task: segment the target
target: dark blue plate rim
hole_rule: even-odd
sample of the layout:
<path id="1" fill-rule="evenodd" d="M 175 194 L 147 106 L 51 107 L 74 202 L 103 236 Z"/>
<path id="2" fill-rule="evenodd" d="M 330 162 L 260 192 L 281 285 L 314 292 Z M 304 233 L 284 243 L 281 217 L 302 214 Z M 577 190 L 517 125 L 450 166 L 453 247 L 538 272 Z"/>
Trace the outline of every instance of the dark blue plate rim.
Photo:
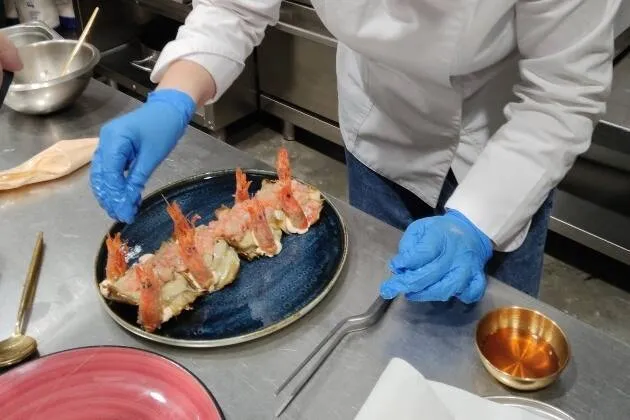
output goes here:
<path id="1" fill-rule="evenodd" d="M 163 336 L 145 331 L 139 327 L 131 324 L 116 314 L 107 303 L 106 298 L 99 292 L 98 265 L 99 255 L 104 252 L 106 235 L 102 240 L 94 262 L 94 285 L 100 301 L 109 316 L 122 327 L 133 334 L 152 341 L 171 346 L 191 348 L 210 348 L 230 346 L 247 342 L 267 336 L 292 324 L 314 309 L 328 294 L 337 282 L 340 276 L 346 261 L 348 252 L 348 236 L 347 227 L 339 211 L 326 194 L 322 192 L 323 198 L 333 211 L 342 229 L 342 255 L 332 277 L 322 292 L 299 310 L 279 321 L 256 331 L 232 337 L 212 340 L 195 340 L 177 339 Z M 166 185 L 156 190 L 145 197 L 140 208 L 149 200 L 169 190 L 214 177 L 230 175 L 235 173 L 235 169 L 224 169 L 222 170 L 212 171 L 184 178 Z M 242 168 L 244 173 L 273 177 L 278 177 L 275 171 Z M 120 222 L 115 222 L 108 231 L 108 234 L 113 234 L 119 231 L 125 225 Z M 307 185 L 312 185 L 298 178 L 293 178 Z"/>

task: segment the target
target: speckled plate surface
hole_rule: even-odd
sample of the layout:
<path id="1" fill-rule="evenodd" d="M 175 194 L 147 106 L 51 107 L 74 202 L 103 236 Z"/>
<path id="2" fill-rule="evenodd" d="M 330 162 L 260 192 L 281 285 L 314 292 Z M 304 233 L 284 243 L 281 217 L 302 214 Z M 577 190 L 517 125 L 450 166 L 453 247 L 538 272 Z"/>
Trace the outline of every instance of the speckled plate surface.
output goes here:
<path id="1" fill-rule="evenodd" d="M 104 278 L 107 253 L 104 238 L 95 263 L 97 292 L 104 303 L 108 314 L 120 325 L 134 334 L 165 344 L 183 347 L 217 347 L 242 343 L 268 335 L 296 321 L 315 307 L 333 287 L 339 276 L 347 255 L 347 234 L 345 226 L 337 209 L 326 199 L 319 221 L 304 235 L 283 235 L 281 253 L 273 258 L 260 258 L 250 262 L 241 259 L 241 268 L 235 281 L 222 290 L 199 298 L 194 302 L 192 310 L 186 311 L 166 323 L 157 331 L 149 334 L 137 325 L 137 307 L 106 300 L 98 291 L 98 285 Z M 197 214 L 203 217 L 199 223 L 208 223 L 214 216 L 214 210 L 224 204 L 230 206 L 234 203 L 235 178 L 233 170 L 209 173 L 182 180 L 158 190 L 144 200 L 135 222 L 129 225 L 115 223 L 109 233 L 120 232 L 132 250 L 139 254 L 155 251 L 172 234 L 172 223 L 166 211 L 164 198 L 177 201 L 185 214 Z M 263 179 L 275 179 L 275 173 L 257 170 L 245 170 L 251 183 L 250 192 L 257 191 Z"/>

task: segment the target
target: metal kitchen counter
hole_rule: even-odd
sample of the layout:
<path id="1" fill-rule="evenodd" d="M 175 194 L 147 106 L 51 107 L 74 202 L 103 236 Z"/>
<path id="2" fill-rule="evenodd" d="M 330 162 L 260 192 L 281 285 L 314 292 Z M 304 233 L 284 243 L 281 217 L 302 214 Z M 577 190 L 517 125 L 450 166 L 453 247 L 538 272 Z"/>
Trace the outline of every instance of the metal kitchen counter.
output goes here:
<path id="1" fill-rule="evenodd" d="M 111 223 L 90 194 L 86 167 L 64 179 L 0 194 L 0 336 L 11 332 L 23 281 L 37 231 L 44 230 L 46 248 L 32 315 L 27 329 L 39 342 L 41 355 L 80 346 L 119 345 L 150 349 L 178 361 L 195 373 L 214 394 L 229 420 L 271 419 L 282 400 L 273 395 L 277 386 L 340 319 L 364 311 L 376 296 L 379 283 L 387 275 L 386 262 L 396 248 L 400 232 L 336 200 L 349 229 L 350 251 L 345 270 L 336 288 L 313 312 L 284 330 L 260 340 L 228 348 L 206 350 L 173 348 L 157 345 L 131 335 L 114 323 L 103 310 L 93 280 L 93 264 L 99 243 Z M 548 314 L 564 328 L 573 347 L 573 359 L 559 382 L 545 390 L 527 395 L 553 404 L 581 419 L 626 419 L 630 410 L 630 347 L 546 305 L 493 280 L 482 303 L 470 309 L 462 305 L 410 304 L 401 299 L 393 304 L 380 325 L 346 338 L 286 413 L 285 419 L 353 419 L 388 361 L 394 356 L 406 359 L 430 379 L 440 381 L 483 395 L 508 393 L 485 372 L 472 347 L 475 322 L 490 309 L 502 305 L 527 305 Z M 0 170 L 12 167 L 60 139 L 94 136 L 103 122 L 136 106 L 138 102 L 94 80 L 74 108 L 44 119 L 19 115 L 5 108 L 0 111 Z M 247 155 L 192 128 L 166 162 L 158 169 L 147 188 L 148 192 L 171 181 L 203 171 L 237 166 L 261 168 L 265 166 Z"/>

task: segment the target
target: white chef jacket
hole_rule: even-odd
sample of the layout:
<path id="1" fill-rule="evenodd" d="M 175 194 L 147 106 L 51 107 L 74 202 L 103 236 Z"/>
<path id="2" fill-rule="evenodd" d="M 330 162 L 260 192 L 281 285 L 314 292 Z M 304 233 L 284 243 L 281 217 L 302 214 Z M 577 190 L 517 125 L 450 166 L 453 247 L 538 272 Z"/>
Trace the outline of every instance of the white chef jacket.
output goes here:
<path id="1" fill-rule="evenodd" d="M 346 148 L 367 166 L 410 190 L 434 207 L 449 167 L 453 170 L 460 184 L 445 206 L 460 211 L 493 241 L 496 250 L 514 251 L 524 240 L 534 213 L 571 167 L 577 156 L 588 149 L 594 126 L 604 111 L 612 80 L 613 20 L 621 0 L 315 0 L 311 2 L 328 30 L 339 40 L 337 63 L 340 127 Z M 194 0 L 193 9 L 175 40 L 165 46 L 151 77 L 157 84 L 170 63 L 178 59 L 193 60 L 208 70 L 216 80 L 217 94 L 211 102 L 218 100 L 244 68 L 245 60 L 262 40 L 267 26 L 277 23 L 281 0 Z"/>

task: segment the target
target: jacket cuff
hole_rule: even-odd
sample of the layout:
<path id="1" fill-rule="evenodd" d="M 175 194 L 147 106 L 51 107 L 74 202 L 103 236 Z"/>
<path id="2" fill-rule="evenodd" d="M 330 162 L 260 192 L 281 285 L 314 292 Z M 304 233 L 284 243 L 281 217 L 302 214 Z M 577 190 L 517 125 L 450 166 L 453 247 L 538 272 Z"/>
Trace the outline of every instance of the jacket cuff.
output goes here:
<path id="1" fill-rule="evenodd" d="M 552 187 L 543 169 L 526 157 L 515 155 L 506 148 L 498 147 L 497 142 L 488 146 L 445 204 L 445 208 L 459 211 L 493 242 L 495 250 L 508 253 L 515 250 L 523 243 L 531 225 L 531 217 L 539 207 L 539 198 L 544 199 Z"/>
<path id="2" fill-rule="evenodd" d="M 489 237 L 483 232 L 470 220 L 463 214 L 457 210 L 453 209 L 447 209 L 446 215 L 458 220 L 466 226 L 469 230 L 477 239 L 485 261 L 489 260 L 491 258 L 493 249 L 493 245 Z"/>

